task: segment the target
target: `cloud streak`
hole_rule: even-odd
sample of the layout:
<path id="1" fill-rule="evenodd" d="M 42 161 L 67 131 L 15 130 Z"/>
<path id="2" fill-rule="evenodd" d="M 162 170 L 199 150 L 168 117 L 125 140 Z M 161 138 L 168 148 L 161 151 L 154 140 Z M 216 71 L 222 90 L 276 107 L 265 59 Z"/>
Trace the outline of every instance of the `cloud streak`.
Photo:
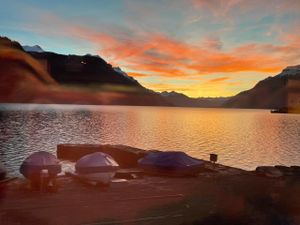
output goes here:
<path id="1" fill-rule="evenodd" d="M 296 29 L 293 33 L 284 33 L 277 24 L 272 25 L 272 31 L 265 30 L 266 36 L 271 36 L 271 33 L 281 33 L 274 42 L 260 42 L 255 40 L 230 46 L 218 32 L 205 34 L 199 33 L 198 41 L 190 41 L 186 38 L 178 37 L 162 30 L 148 29 L 131 26 L 119 28 L 114 25 L 101 24 L 92 27 L 82 20 L 78 22 L 65 19 L 50 11 L 36 9 L 30 12 L 35 16 L 34 21 L 24 26 L 28 31 L 51 37 L 61 37 L 91 44 L 97 48 L 97 53 L 106 60 L 116 66 L 120 66 L 138 79 L 147 77 L 156 76 L 163 78 L 190 79 L 196 80 L 201 77 L 206 77 L 207 82 L 202 83 L 201 87 L 215 85 L 230 86 L 241 83 L 228 78 L 227 73 L 241 73 L 249 71 L 256 73 L 274 74 L 286 66 L 299 63 L 300 53 L 300 31 Z M 212 15 L 217 22 L 219 20 L 235 24 L 236 17 L 245 14 L 245 17 L 262 17 L 264 10 L 269 4 L 256 0 L 252 1 L 238 0 L 188 0 L 189 4 L 195 7 L 197 12 L 207 11 L 206 14 L 196 14 L 189 23 L 194 23 Z M 276 15 L 285 12 L 293 12 L 300 7 L 299 1 L 288 0 L 289 4 L 284 1 L 279 1 L 274 12 Z M 140 10 L 139 5 L 134 4 L 135 10 L 141 18 L 145 6 Z M 161 89 L 167 86 L 162 84 L 151 84 L 154 88 Z M 185 85 L 176 85 L 177 90 L 186 90 Z M 194 91 L 200 87 L 199 84 L 194 86 Z M 150 25 L 152 18 L 146 18 Z M 154 22 L 158 23 L 160 19 L 156 18 Z M 183 21 L 183 26 L 187 25 Z"/>
<path id="2" fill-rule="evenodd" d="M 40 21 L 46 22 L 41 26 L 35 27 L 34 31 L 38 30 L 42 33 L 55 31 L 54 35 L 58 35 L 62 34 L 74 38 L 90 42 L 94 45 L 99 47 L 98 53 L 113 64 L 120 65 L 134 71 L 138 76 L 151 74 L 169 77 L 183 77 L 195 75 L 201 76 L 214 73 L 218 73 L 251 71 L 271 73 L 279 71 L 284 67 L 292 63 L 296 63 L 298 59 L 300 47 L 300 37 L 296 35 L 287 35 L 284 39 L 284 43 L 276 45 L 255 43 L 245 44 L 226 51 L 222 49 L 222 43 L 220 39 L 216 38 L 205 38 L 197 45 L 178 40 L 162 33 L 140 33 L 129 32 L 112 34 L 108 31 L 100 31 L 68 22 L 57 16 L 50 14 L 44 15 Z M 55 27 L 49 29 L 49 24 L 55 24 Z M 147 71 L 147 73 L 140 72 L 138 71 Z M 44 27 L 48 27 L 46 31 Z"/>
<path id="3" fill-rule="evenodd" d="M 228 77 L 219 77 L 221 78 L 217 78 L 209 80 L 208 83 L 216 83 L 220 82 L 231 79 Z"/>

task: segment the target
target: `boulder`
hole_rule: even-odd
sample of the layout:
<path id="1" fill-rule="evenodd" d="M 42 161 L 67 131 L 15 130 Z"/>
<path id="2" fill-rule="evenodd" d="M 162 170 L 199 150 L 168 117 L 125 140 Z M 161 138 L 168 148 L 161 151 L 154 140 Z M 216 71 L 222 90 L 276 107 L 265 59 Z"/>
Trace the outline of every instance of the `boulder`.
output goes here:
<path id="1" fill-rule="evenodd" d="M 111 145 L 91 144 L 59 144 L 57 147 L 57 156 L 59 159 L 76 161 L 82 157 L 82 156 L 96 152 L 102 152 L 108 154 L 113 157 L 116 162 L 121 166 L 119 167 L 125 168 L 136 167 L 138 160 L 146 155 L 147 151 L 141 149 L 123 145 Z"/>

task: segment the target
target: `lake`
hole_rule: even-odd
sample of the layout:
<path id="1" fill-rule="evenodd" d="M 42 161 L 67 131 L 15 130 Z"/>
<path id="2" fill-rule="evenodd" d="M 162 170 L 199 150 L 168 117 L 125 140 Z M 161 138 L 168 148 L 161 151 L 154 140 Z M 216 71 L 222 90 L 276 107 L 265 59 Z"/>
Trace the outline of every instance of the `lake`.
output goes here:
<path id="1" fill-rule="evenodd" d="M 123 144 L 145 149 L 172 150 L 183 151 L 195 157 L 208 159 L 210 153 L 217 153 L 219 157 L 219 162 L 223 164 L 251 170 L 260 165 L 300 165 L 300 115 L 290 114 L 272 114 L 267 110 L 225 109 L 209 109 L 166 107 L 109 106 L 59 105 L 19 104 L 0 104 L 0 160 L 11 174 L 17 175 L 20 164 L 31 153 L 42 150 L 56 153 L 56 145 L 62 143 Z"/>

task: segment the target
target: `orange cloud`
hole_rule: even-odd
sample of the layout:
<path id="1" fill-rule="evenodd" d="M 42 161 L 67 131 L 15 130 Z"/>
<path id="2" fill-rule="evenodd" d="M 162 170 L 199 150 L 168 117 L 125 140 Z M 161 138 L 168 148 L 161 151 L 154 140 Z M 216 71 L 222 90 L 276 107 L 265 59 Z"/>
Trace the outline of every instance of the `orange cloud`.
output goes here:
<path id="1" fill-rule="evenodd" d="M 174 45 L 174 40 L 165 38 L 163 39 L 157 39 L 153 38 L 150 40 L 154 47 L 152 49 L 153 54 L 151 55 L 143 53 L 136 55 L 132 58 L 127 59 L 128 65 L 131 69 L 138 69 L 151 71 L 162 76 L 186 76 L 195 74 L 199 75 L 204 74 L 220 72 L 232 72 L 249 71 L 272 72 L 278 71 L 288 63 L 282 59 L 282 56 L 274 56 L 270 54 L 268 48 L 266 52 L 262 52 L 266 46 L 254 46 L 257 48 L 253 50 L 253 46 L 244 46 L 234 49 L 229 52 L 223 52 L 219 50 L 204 49 L 200 47 L 194 46 L 179 42 Z M 283 49 L 276 49 L 277 52 L 282 53 L 288 48 L 283 46 Z M 290 49 L 290 53 L 295 50 Z"/>
<path id="2" fill-rule="evenodd" d="M 190 84 L 181 84 L 159 83 L 146 83 L 145 86 L 146 87 L 152 90 L 159 91 L 157 92 L 168 91 L 175 91 L 177 92 L 186 94 L 186 95 L 191 97 L 208 96 L 212 97 L 229 96 L 236 94 L 236 90 L 232 89 L 230 84 L 226 83 L 224 83 L 220 80 L 219 82 L 205 82 L 203 83 L 197 82 Z"/>
<path id="3" fill-rule="evenodd" d="M 131 72 L 127 72 L 128 75 L 134 77 L 146 77 L 150 75 L 142 73 Z"/>
<path id="4" fill-rule="evenodd" d="M 47 31 L 67 35 L 73 38 L 82 39 L 86 40 L 99 47 L 99 54 L 111 63 L 121 66 L 136 72 L 133 76 L 141 76 L 140 71 L 145 71 L 149 74 L 165 77 L 183 77 L 205 75 L 213 73 L 218 73 L 251 71 L 271 73 L 280 71 L 284 67 L 294 63 L 298 63 L 300 46 L 300 38 L 296 35 L 286 35 L 281 45 L 265 44 L 246 44 L 226 51 L 221 48 L 222 42 L 217 38 L 204 39 L 199 45 L 190 44 L 183 41 L 180 41 L 161 33 L 155 33 L 129 32 L 121 33 L 123 31 L 110 33 L 109 29 L 105 32 L 92 29 L 91 28 L 67 22 L 52 14 L 43 14 L 45 23 L 56 27 L 51 28 L 47 27 Z"/>
<path id="5" fill-rule="evenodd" d="M 218 78 L 212 79 L 207 82 L 211 83 L 217 83 L 230 79 L 229 77 L 222 77 Z"/>

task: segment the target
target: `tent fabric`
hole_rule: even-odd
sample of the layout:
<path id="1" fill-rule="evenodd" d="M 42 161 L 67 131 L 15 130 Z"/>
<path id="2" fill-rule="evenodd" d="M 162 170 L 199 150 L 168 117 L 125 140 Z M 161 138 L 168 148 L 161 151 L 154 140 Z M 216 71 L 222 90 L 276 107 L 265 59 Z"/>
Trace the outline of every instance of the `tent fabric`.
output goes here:
<path id="1" fill-rule="evenodd" d="M 0 163 L 0 180 L 1 180 L 5 179 L 6 175 L 6 171 L 2 165 Z"/>
<path id="2" fill-rule="evenodd" d="M 53 155 L 50 153 L 44 151 L 40 151 L 35 153 L 34 153 L 27 157 L 23 162 L 20 167 L 20 173 L 23 174 L 26 178 L 30 178 L 31 175 L 40 173 L 42 169 L 47 169 L 50 175 L 55 176 L 59 173 L 61 172 L 61 165 L 59 164 L 59 160 Z"/>
<path id="3" fill-rule="evenodd" d="M 164 172 L 164 173 L 168 172 L 177 173 L 178 175 L 182 174 L 192 174 L 198 172 L 200 168 L 202 168 L 204 162 L 201 160 L 196 159 L 189 156 L 183 152 L 171 151 L 167 152 L 156 152 L 150 153 L 143 158 L 138 161 L 139 166 L 143 168 L 147 172 Z"/>
<path id="4" fill-rule="evenodd" d="M 114 172 L 119 168 L 119 164 L 109 155 L 105 153 L 101 152 L 98 152 L 86 155 L 81 158 L 76 162 L 75 167 L 77 173 L 89 173 L 108 172 Z"/>

